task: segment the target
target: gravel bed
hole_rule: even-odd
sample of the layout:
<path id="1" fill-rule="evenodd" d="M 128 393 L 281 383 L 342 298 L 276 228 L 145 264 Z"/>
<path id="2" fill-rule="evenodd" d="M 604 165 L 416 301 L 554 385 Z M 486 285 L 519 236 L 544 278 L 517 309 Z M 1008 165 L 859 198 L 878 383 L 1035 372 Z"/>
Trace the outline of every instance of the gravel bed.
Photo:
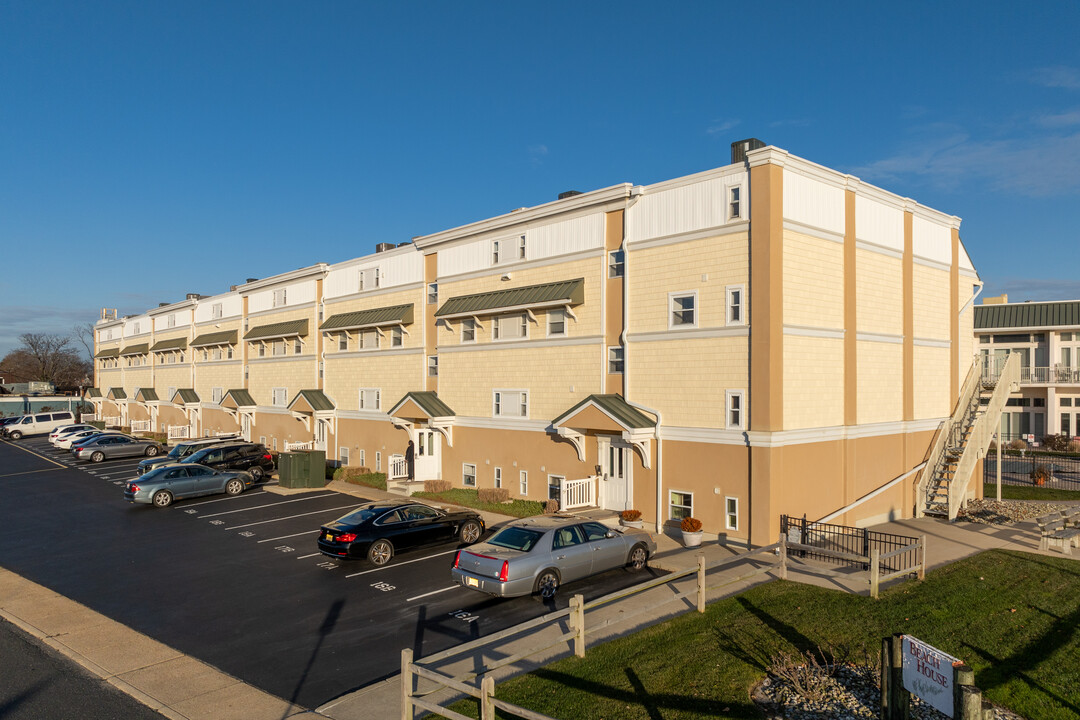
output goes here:
<path id="1" fill-rule="evenodd" d="M 959 512 L 956 519 L 972 522 L 995 525 L 1010 525 L 1023 521 L 1031 520 L 1054 511 L 1075 507 L 1074 505 L 1038 501 L 1004 500 L 1000 502 L 990 498 L 969 500 Z"/>
<path id="2" fill-rule="evenodd" d="M 756 687 L 752 693 L 754 702 L 761 708 L 768 720 L 871 720 L 879 717 L 880 695 L 879 681 L 874 669 L 865 666 L 839 665 L 826 671 L 819 667 L 801 666 L 798 673 L 799 685 L 810 690 L 809 696 L 787 679 L 771 675 Z M 914 720 L 948 720 L 946 716 L 912 696 L 910 717 Z M 993 717 L 997 720 L 1025 720 L 1021 716 L 1003 708 L 995 707 Z"/>

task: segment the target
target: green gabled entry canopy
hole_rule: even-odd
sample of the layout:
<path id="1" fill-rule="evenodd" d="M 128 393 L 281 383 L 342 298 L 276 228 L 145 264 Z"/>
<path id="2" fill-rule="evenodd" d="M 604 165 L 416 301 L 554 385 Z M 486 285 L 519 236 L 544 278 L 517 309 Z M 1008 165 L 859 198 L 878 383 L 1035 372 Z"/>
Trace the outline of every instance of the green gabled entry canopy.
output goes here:
<path id="1" fill-rule="evenodd" d="M 620 394 L 591 394 L 551 422 L 554 427 L 570 427 L 606 431 L 629 431 L 655 428 L 656 422 L 643 413 L 627 403 Z"/>
<path id="2" fill-rule="evenodd" d="M 221 345 L 231 345 L 237 343 L 238 332 L 235 330 L 203 334 L 197 337 L 191 343 L 191 348 L 198 347 Z"/>
<path id="3" fill-rule="evenodd" d="M 373 309 L 332 315 L 319 328 L 324 331 L 369 328 L 390 325 L 401 325 L 413 323 L 413 303 Z"/>
<path id="4" fill-rule="evenodd" d="M 316 389 L 309 389 L 307 390 L 301 390 L 287 406 L 290 411 L 311 413 L 323 411 L 331 411 L 335 409 L 333 402 L 320 390 Z"/>
<path id="5" fill-rule="evenodd" d="M 454 297 L 448 299 L 436 312 L 435 316 L 440 318 L 465 317 L 472 315 L 541 307 L 552 307 L 581 304 L 584 300 L 584 278 L 577 279 Z"/>
<path id="6" fill-rule="evenodd" d="M 457 415 L 452 409 L 440 400 L 435 392 L 429 391 L 414 391 L 408 393 L 395 404 L 388 413 L 390 416 L 402 418 L 421 418 L 428 419 L 440 417 L 451 417 Z"/>
<path id="7" fill-rule="evenodd" d="M 185 389 L 178 389 L 169 400 L 176 405 L 179 397 L 179 404 L 194 404 L 200 402 L 200 398 L 194 389 L 189 388 Z"/>
<path id="8" fill-rule="evenodd" d="M 248 331 L 243 338 L 246 340 L 273 339 L 300 336 L 306 336 L 308 331 L 308 320 L 304 319 L 276 323 L 255 327 Z"/>
<path id="9" fill-rule="evenodd" d="M 84 393 L 84 397 L 93 398 L 98 398 L 102 397 L 102 393 L 99 388 L 93 387 L 95 388 L 88 388 Z"/>
<path id="10" fill-rule="evenodd" d="M 112 387 L 109 391 L 107 395 L 107 399 L 120 400 L 127 399 L 126 392 L 121 388 Z"/>
<path id="11" fill-rule="evenodd" d="M 239 408 L 248 407 L 255 407 L 256 403 L 248 390 L 244 389 L 230 389 L 225 394 L 219 403 L 221 407 L 234 410 Z"/>
<path id="12" fill-rule="evenodd" d="M 155 402 L 159 400 L 156 390 L 152 388 L 140 388 L 135 397 L 136 402 Z"/>

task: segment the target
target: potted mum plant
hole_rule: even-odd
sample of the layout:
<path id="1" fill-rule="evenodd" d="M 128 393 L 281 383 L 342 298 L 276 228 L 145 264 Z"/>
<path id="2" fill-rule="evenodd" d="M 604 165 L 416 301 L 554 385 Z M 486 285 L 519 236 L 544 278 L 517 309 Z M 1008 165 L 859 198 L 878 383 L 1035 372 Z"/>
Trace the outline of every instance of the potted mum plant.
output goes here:
<path id="1" fill-rule="evenodd" d="M 681 522 L 681 529 L 683 541 L 685 547 L 699 547 L 702 541 L 702 524 L 700 520 L 692 517 L 684 517 Z"/>
<path id="2" fill-rule="evenodd" d="M 621 512 L 620 515 L 620 521 L 623 526 L 641 529 L 643 527 L 642 514 L 639 510 L 633 509 L 629 509 Z"/>

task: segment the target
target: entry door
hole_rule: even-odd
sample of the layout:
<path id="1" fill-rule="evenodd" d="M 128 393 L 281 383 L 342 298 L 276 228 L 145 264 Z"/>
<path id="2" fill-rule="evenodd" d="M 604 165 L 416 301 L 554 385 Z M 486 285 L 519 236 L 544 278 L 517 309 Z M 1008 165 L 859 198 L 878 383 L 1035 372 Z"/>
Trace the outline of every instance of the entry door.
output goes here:
<path id="1" fill-rule="evenodd" d="M 326 450 L 327 431 L 327 423 L 323 420 L 315 420 L 315 434 L 314 449 L 324 451 Z"/>
<path id="2" fill-rule="evenodd" d="M 417 429 L 414 441 L 414 468 L 416 480 L 433 479 L 439 479 L 441 475 L 440 450 L 441 446 L 441 436 L 437 431 L 426 429 Z"/>
<path id="3" fill-rule="evenodd" d="M 629 508 L 631 463 L 632 459 L 630 446 L 622 441 L 611 440 L 601 445 L 603 457 L 602 502 L 604 509 L 619 511 Z"/>
<path id="4" fill-rule="evenodd" d="M 241 435 L 244 440 L 250 442 L 251 440 L 251 420 L 250 416 L 244 415 L 241 418 Z"/>

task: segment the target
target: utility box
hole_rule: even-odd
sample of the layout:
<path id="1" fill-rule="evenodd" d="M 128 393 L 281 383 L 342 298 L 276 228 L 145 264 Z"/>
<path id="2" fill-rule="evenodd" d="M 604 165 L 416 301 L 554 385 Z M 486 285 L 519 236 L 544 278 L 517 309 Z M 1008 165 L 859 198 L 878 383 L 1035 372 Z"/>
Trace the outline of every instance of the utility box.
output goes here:
<path id="1" fill-rule="evenodd" d="M 280 486 L 286 488 L 321 488 L 326 485 L 325 464 L 325 451 L 318 450 L 281 453 L 278 457 L 278 473 Z"/>

